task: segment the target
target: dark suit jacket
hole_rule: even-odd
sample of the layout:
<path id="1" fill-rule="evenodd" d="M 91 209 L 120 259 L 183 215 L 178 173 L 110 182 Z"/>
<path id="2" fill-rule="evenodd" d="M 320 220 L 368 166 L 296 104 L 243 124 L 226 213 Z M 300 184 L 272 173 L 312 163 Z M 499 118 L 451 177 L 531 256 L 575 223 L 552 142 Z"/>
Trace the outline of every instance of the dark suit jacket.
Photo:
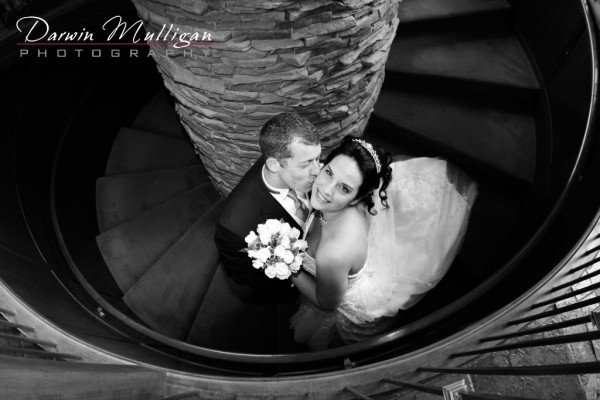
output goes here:
<path id="1" fill-rule="evenodd" d="M 275 302 L 289 300 L 297 295 L 297 291 L 292 288 L 290 280 L 269 279 L 264 274 L 264 270 L 253 269 L 250 259 L 245 251 L 246 245 L 244 238 L 252 231 L 256 231 L 258 224 L 262 224 L 268 219 L 282 219 L 302 232 L 302 229 L 283 207 L 271 194 L 265 185 L 262 176 L 262 168 L 265 160 L 261 157 L 250 169 L 230 194 L 225 202 L 221 215 L 217 224 L 214 236 L 225 271 L 235 282 L 252 287 L 255 291 L 257 301 Z"/>

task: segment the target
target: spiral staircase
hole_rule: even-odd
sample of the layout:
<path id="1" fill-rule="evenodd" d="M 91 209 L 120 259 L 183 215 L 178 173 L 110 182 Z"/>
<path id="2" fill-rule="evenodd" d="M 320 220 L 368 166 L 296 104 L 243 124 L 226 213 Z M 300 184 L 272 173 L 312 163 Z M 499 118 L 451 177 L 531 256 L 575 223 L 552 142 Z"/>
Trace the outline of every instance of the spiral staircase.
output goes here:
<path id="1" fill-rule="evenodd" d="M 596 224 L 600 194 L 596 187 L 598 143 L 594 136 L 596 55 L 595 3 L 565 0 L 551 6 L 539 1 L 404 0 L 400 9 L 400 24 L 386 67 L 386 79 L 365 136 L 396 154 L 445 156 L 475 178 L 481 187 L 463 249 L 444 281 L 386 334 L 358 344 L 311 354 L 293 343 L 287 322 L 294 304 L 267 305 L 245 302 L 245 288 L 230 281 L 221 268 L 211 234 L 222 202 L 182 130 L 171 99 L 162 86 L 149 59 L 72 64 L 20 60 L 25 68 L 5 67 L 3 81 L 13 97 L 4 106 L 9 134 L 2 139 L 2 173 L 3 199 L 0 274 L 3 284 L 0 306 L 19 310 L 5 313 L 0 325 L 18 330 L 0 336 L 20 346 L 1 346 L 3 373 L 15 377 L 5 393 L 34 396 L 62 393 L 63 398 L 194 398 L 414 398 L 416 392 L 464 399 L 541 397 L 488 377 L 528 375 L 540 388 L 549 384 L 537 375 L 561 375 L 564 398 L 576 398 L 572 376 L 599 372 L 599 363 L 537 357 L 527 365 L 501 365 L 487 355 L 507 352 L 517 364 L 514 354 L 538 346 L 556 346 L 597 340 L 595 297 L 584 297 L 597 289 L 596 253 L 600 249 Z M 26 375 L 38 370 L 40 382 L 55 381 L 27 390 Z M 71 392 L 65 388 L 72 373 L 81 374 Z M 116 9 L 96 13 L 98 21 Z M 26 79 L 31 80 L 26 91 L 17 88 Z M 103 378 L 95 387 L 89 373 Z M 577 317 L 555 320 L 576 311 Z M 39 333 L 29 332 L 28 326 L 38 326 Z"/>

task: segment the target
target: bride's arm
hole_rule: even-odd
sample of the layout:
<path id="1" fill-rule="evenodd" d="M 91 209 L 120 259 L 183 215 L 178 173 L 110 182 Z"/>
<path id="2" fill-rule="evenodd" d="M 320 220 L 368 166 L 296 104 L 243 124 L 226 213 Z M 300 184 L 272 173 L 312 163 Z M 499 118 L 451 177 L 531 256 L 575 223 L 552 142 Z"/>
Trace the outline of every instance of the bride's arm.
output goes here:
<path id="1" fill-rule="evenodd" d="M 293 283 L 304 296 L 317 308 L 330 312 L 335 310 L 343 300 L 347 287 L 349 267 L 353 261 L 349 259 L 347 249 L 339 249 L 338 246 L 328 246 L 319 249 L 316 259 L 317 265 L 317 275 L 316 279 L 306 272 L 302 272 L 292 277 Z"/>

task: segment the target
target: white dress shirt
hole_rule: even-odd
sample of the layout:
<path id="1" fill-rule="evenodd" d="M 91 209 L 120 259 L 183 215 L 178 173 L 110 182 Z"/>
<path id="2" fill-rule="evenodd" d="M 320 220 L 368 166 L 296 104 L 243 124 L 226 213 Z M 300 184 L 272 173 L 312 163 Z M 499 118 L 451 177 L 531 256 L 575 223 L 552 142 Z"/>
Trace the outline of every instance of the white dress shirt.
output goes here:
<path id="1" fill-rule="evenodd" d="M 294 190 L 288 188 L 284 189 L 276 188 L 269 184 L 266 178 L 265 171 L 265 167 L 263 164 L 262 173 L 262 179 L 270 193 L 283 207 L 298 224 L 304 229 L 305 223 L 307 221 L 301 221 L 296 215 L 296 206 L 294 200 L 288 196 L 289 190 Z M 307 220 L 311 213 L 310 202 L 306 193 L 302 193 L 295 191 L 298 198 L 306 207 L 308 211 Z"/>

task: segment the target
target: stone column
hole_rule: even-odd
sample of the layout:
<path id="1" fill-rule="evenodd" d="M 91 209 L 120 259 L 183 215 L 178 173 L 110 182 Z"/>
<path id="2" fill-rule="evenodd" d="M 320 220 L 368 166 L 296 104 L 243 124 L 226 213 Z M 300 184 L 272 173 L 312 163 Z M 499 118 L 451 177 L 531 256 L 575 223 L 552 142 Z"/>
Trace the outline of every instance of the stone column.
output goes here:
<path id="1" fill-rule="evenodd" d="M 383 82 L 385 62 L 398 24 L 397 12 L 398 0 L 292 0 L 229 0 L 217 1 L 185 0 L 132 0 L 145 23 L 147 31 L 156 33 L 173 23 L 172 32 L 199 32 L 200 40 L 210 34 L 210 43 L 197 43 L 181 49 L 157 45 L 150 46 L 166 86 L 176 99 L 176 109 L 184 126 L 213 181 L 224 195 L 231 190 L 259 155 L 257 135 L 264 123 L 271 117 L 282 112 L 294 111 L 308 118 L 321 133 L 325 150 L 331 149 L 346 135 L 362 135 Z"/>

